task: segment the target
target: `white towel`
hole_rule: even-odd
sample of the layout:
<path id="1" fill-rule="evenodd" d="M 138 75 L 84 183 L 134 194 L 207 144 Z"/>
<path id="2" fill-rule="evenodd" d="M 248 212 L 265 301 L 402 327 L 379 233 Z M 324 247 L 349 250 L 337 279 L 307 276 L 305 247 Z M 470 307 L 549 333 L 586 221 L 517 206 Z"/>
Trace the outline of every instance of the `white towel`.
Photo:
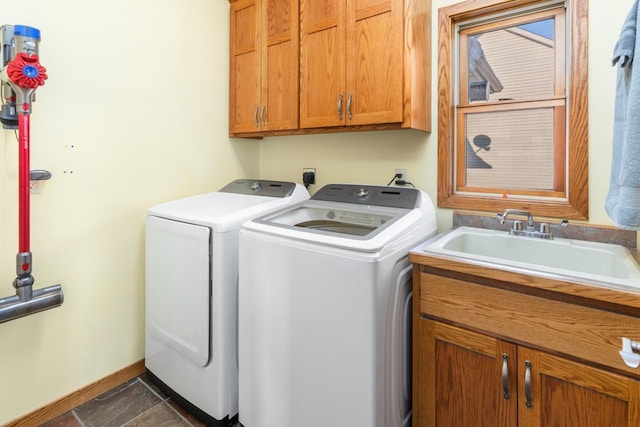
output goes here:
<path id="1" fill-rule="evenodd" d="M 618 64 L 613 136 L 613 148 L 610 181 L 610 186 L 604 208 L 618 228 L 634 230 L 640 229 L 640 65 L 635 68 L 634 63 L 635 52 L 640 52 L 640 36 L 637 32 L 640 27 L 638 8 L 638 0 L 636 0 L 633 5 L 623 25 L 619 39 L 614 49 L 613 65 Z"/>

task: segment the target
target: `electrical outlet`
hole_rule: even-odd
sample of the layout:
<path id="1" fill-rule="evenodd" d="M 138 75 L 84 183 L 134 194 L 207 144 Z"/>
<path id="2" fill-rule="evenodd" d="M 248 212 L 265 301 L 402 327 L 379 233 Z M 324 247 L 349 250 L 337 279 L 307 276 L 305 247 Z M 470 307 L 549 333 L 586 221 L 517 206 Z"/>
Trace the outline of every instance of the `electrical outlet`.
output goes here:
<path id="1" fill-rule="evenodd" d="M 303 182 L 305 186 L 312 185 L 316 183 L 316 168 L 303 168 Z"/>
<path id="2" fill-rule="evenodd" d="M 395 179 L 394 181 L 397 180 L 406 181 L 408 180 L 407 175 L 407 169 L 395 169 L 394 172 L 394 174 L 398 175 L 398 174 L 402 175 L 400 177 Z"/>

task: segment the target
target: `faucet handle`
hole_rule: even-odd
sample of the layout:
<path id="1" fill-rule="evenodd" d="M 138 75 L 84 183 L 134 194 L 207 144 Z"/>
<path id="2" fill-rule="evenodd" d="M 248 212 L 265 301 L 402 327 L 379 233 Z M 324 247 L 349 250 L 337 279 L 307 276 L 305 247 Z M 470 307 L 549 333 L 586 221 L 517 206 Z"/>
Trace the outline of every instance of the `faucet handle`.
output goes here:
<path id="1" fill-rule="evenodd" d="M 548 223 L 540 223 L 539 228 L 539 233 L 542 238 L 551 239 L 553 239 L 553 235 L 551 231 L 552 224 Z M 564 219 L 558 224 L 553 226 L 556 227 L 566 227 L 568 223 L 568 219 Z"/>
<path id="2" fill-rule="evenodd" d="M 512 229 L 512 231 L 522 231 L 523 229 L 522 221 L 520 220 L 513 220 Z"/>
<path id="3" fill-rule="evenodd" d="M 540 225 L 540 232 L 542 232 L 542 226 L 545 226 L 549 228 L 547 228 L 547 232 L 551 232 L 552 227 L 554 229 L 562 228 L 566 227 L 569 223 L 570 222 L 566 219 L 562 219 L 561 222 L 557 223 L 558 224 L 542 223 Z"/>
<path id="4" fill-rule="evenodd" d="M 505 221 L 503 213 L 497 213 L 497 216 L 499 220 L 501 225 L 504 224 Z"/>

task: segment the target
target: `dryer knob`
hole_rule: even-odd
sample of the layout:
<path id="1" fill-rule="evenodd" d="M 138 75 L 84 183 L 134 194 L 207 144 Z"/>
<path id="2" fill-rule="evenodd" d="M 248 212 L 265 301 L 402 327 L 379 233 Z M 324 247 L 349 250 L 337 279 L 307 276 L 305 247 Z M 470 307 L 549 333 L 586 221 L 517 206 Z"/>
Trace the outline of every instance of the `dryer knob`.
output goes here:
<path id="1" fill-rule="evenodd" d="M 254 182 L 250 187 L 251 190 L 255 192 L 260 191 L 262 187 L 260 182 Z"/>
<path id="2" fill-rule="evenodd" d="M 356 193 L 356 197 L 360 198 L 361 199 L 366 198 L 369 194 L 369 190 L 366 188 L 360 188 Z"/>

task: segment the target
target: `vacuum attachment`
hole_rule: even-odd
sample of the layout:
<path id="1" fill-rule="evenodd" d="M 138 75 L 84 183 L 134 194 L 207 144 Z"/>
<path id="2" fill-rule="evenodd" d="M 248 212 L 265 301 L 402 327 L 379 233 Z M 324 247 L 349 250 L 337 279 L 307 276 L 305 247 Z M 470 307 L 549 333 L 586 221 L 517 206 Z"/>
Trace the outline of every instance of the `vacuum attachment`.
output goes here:
<path id="1" fill-rule="evenodd" d="M 34 314 L 52 308 L 58 307 L 63 303 L 64 297 L 62 290 L 61 285 L 57 284 L 43 288 L 33 290 L 31 299 L 24 301 L 20 300 L 20 295 L 16 295 L 0 299 L 0 323 L 16 319 L 27 315 Z"/>

